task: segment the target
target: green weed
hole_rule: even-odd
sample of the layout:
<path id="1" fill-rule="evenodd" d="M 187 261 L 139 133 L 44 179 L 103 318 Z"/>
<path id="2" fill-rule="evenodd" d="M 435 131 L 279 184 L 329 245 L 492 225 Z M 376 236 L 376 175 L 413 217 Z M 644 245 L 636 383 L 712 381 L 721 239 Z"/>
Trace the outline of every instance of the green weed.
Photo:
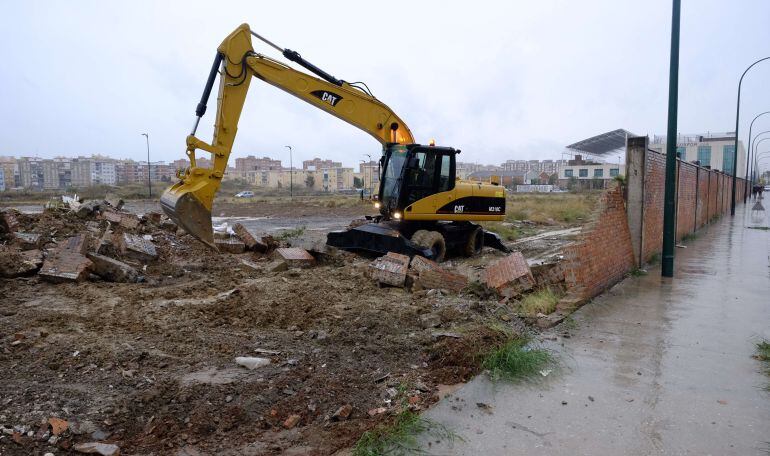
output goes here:
<path id="1" fill-rule="evenodd" d="M 364 433 L 353 448 L 353 456 L 409 455 L 414 454 L 426 454 L 426 452 L 418 447 L 417 437 L 423 433 L 427 433 L 436 438 L 452 440 L 460 438 L 454 433 L 440 424 L 424 418 L 411 410 L 404 410 L 397 415 L 392 423 Z"/>
<path id="2" fill-rule="evenodd" d="M 538 314 L 550 314 L 555 310 L 559 300 L 559 296 L 550 288 L 545 288 L 528 295 L 521 300 L 518 305 L 518 311 L 522 314 L 529 317 L 534 317 Z"/>
<path id="3" fill-rule="evenodd" d="M 482 367 L 490 372 L 491 378 L 495 380 L 502 379 L 512 381 L 530 378 L 544 368 L 554 363 L 553 354 L 547 350 L 527 346 L 528 340 L 524 338 L 516 338 L 509 341 L 489 353 L 482 362 Z"/>
<path id="4" fill-rule="evenodd" d="M 289 239 L 300 237 L 306 230 L 306 226 L 302 226 L 295 228 L 281 231 L 275 238 L 281 241 L 285 241 Z"/>

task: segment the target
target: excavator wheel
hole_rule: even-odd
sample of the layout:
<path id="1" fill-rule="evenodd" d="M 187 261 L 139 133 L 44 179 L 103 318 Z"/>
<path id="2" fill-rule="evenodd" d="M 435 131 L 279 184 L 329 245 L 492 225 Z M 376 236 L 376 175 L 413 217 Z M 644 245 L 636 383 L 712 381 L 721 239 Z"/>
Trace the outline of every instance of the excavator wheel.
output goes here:
<path id="1" fill-rule="evenodd" d="M 436 231 L 422 230 L 418 230 L 411 236 L 411 241 L 421 247 L 431 249 L 433 253 L 433 260 L 437 262 L 443 261 L 446 253 L 446 244 L 443 235 Z"/>
<path id="2" fill-rule="evenodd" d="M 470 257 L 480 253 L 484 245 L 484 234 L 482 226 L 478 226 L 470 232 L 468 238 L 464 247 L 463 248 L 463 253 L 466 257 Z"/>

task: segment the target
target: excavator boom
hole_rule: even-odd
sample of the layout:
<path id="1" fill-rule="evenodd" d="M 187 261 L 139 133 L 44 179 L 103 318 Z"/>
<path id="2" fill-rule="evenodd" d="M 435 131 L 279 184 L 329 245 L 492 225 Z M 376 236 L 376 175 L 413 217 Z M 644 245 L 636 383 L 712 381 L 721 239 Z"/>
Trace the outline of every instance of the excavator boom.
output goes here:
<path id="1" fill-rule="evenodd" d="M 414 139 L 407 125 L 386 105 L 359 86 L 339 80 L 303 59 L 297 52 L 278 47 L 251 31 L 247 24 L 242 24 L 224 40 L 219 47 L 200 101 L 197 107 L 195 125 L 186 140 L 186 151 L 191 167 L 177 174 L 180 180 L 161 195 L 161 205 L 165 213 L 190 234 L 215 249 L 211 218 L 213 199 L 224 175 L 237 131 L 238 123 L 252 77 L 260 79 L 337 117 L 370 134 L 384 146 L 388 144 L 412 144 Z M 195 136 L 201 117 L 206 113 L 207 102 L 218 74 L 220 79 L 213 139 L 209 144 Z M 251 39 L 252 34 L 282 52 L 283 56 L 319 76 L 315 77 L 254 52 Z M 211 153 L 213 168 L 197 167 L 195 150 Z"/>

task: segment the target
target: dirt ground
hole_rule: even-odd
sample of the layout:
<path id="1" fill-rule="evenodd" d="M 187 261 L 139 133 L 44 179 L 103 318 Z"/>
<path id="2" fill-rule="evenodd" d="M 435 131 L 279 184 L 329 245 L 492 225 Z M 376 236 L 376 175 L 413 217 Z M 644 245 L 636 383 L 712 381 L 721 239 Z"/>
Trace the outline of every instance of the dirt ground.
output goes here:
<path id="1" fill-rule="evenodd" d="M 179 237 L 146 223 L 139 231 L 152 237 L 161 257 L 141 270 L 147 281 L 136 284 L 107 283 L 94 277 L 83 283 L 51 284 L 34 277 L 0 280 L 0 427 L 0 454 L 68 454 L 76 443 L 96 441 L 116 443 L 124 454 L 265 454 L 329 455 L 353 445 L 363 432 L 390 418 L 403 403 L 419 410 L 436 401 L 439 387 L 465 381 L 478 372 L 479 354 L 503 340 L 505 327 L 516 333 L 528 331 L 509 306 L 484 293 L 465 291 L 457 295 L 436 290 L 412 292 L 399 288 L 381 288 L 363 274 L 370 260 L 348 254 L 319 256 L 316 267 L 270 272 L 269 258 L 257 253 L 215 254 L 188 235 Z M 369 206 L 295 202 L 288 211 L 286 205 L 231 202 L 216 205 L 214 213 L 223 217 L 286 217 L 290 225 L 305 217 L 358 217 L 370 212 Z M 45 232 L 51 243 L 86 229 L 87 221 L 70 214 L 46 213 L 20 216 L 23 230 Z M 446 267 L 473 277 L 490 260 L 504 254 L 487 249 L 480 258 L 449 260 Z M 270 365 L 249 371 L 234 362 L 236 356 L 269 357 Z M 52 416 L 69 421 L 68 430 L 51 440 L 48 421 Z M 128 205 L 139 211 L 152 208 L 153 203 Z"/>

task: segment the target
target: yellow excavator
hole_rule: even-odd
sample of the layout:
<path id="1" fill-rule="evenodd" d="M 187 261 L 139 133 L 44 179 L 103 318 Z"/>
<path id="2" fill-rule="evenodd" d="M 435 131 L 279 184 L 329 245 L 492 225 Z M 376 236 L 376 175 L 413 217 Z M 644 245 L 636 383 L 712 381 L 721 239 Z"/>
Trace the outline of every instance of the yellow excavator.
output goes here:
<path id="1" fill-rule="evenodd" d="M 505 215 L 505 189 L 498 182 L 488 183 L 465 181 L 456 178 L 456 156 L 461 151 L 448 147 L 415 144 L 410 128 L 389 107 L 374 97 L 364 83 L 340 80 L 312 64 L 290 49 L 283 49 L 252 31 L 247 24 L 242 24 L 226 38 L 218 48 L 200 101 L 197 106 L 195 124 L 186 141 L 190 167 L 178 173 L 179 181 L 164 192 L 160 201 L 164 212 L 188 233 L 215 249 L 211 217 L 213 200 L 222 180 L 237 131 L 237 126 L 252 77 L 260 79 L 343 120 L 368 133 L 381 143 L 380 182 L 376 204 L 381 215 L 368 218 L 368 222 L 347 230 L 330 232 L 326 244 L 353 251 L 366 251 L 382 254 L 391 251 L 413 255 L 418 254 L 441 262 L 449 249 L 469 256 L 478 252 L 485 245 L 507 251 L 498 236 L 482 229 L 475 221 L 501 221 Z M 205 114 L 209 97 L 218 74 L 220 78 L 213 140 L 210 144 L 198 139 L 195 134 L 201 118 Z M 299 71 L 254 51 L 251 39 L 252 35 L 275 49 L 287 59 L 298 64 L 318 77 Z M 213 168 L 197 167 L 196 149 L 212 154 Z"/>

